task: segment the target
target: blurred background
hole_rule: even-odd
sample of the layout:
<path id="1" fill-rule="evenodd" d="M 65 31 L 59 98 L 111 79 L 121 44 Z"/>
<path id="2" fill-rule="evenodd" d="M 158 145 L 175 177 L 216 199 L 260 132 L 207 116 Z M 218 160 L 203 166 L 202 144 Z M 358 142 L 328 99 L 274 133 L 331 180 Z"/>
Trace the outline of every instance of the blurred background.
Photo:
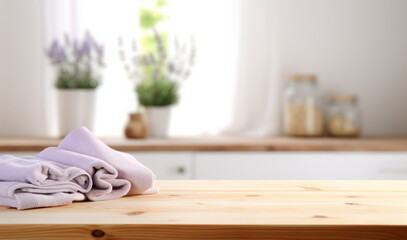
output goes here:
<path id="1" fill-rule="evenodd" d="M 86 126 L 112 148 L 127 152 L 152 169 L 158 179 L 407 179 L 407 14 L 407 1 L 401 0 L 137 0 L 0 0 L 0 150 L 2 154 L 33 155 L 49 146 L 56 146 L 67 133 L 78 126 Z"/>
<path id="2" fill-rule="evenodd" d="M 168 46 L 174 46 L 176 39 L 188 39 L 193 36 L 196 55 L 189 76 L 178 85 L 179 101 L 171 107 L 168 135 L 172 136 L 187 135 L 208 135 L 226 134 L 256 136 L 271 136 L 284 134 L 284 104 L 288 78 L 292 74 L 313 74 L 317 81 L 317 87 L 323 109 L 329 108 L 329 98 L 333 93 L 350 94 L 357 97 L 360 133 L 366 136 L 407 136 L 407 64 L 407 2 L 402 0 L 221 0 L 192 1 L 182 0 L 155 1 L 129 0 L 59 0 L 0 0 L 0 136 L 58 136 L 58 89 L 54 86 L 58 73 L 45 53 L 55 39 L 64 43 L 64 36 L 81 39 L 89 32 L 104 47 L 103 58 L 105 66 L 101 70 L 101 84 L 97 87 L 94 108 L 93 130 L 97 136 L 123 136 L 129 113 L 135 112 L 139 109 L 134 81 L 129 78 L 120 59 L 120 45 L 129 46 L 134 38 L 139 43 L 144 34 L 140 24 L 142 8 L 156 9 L 166 18 L 154 27 L 158 32 L 167 34 Z"/>

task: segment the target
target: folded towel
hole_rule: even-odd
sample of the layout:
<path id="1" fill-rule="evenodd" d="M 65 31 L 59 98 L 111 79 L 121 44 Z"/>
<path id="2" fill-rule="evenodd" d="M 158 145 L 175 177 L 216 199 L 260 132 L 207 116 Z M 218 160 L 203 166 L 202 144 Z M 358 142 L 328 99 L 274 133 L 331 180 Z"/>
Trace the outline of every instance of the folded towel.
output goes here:
<path id="1" fill-rule="evenodd" d="M 41 207 L 55 206 L 68 204 L 75 200 L 85 200 L 83 193 L 89 192 L 92 186 L 92 181 L 89 174 L 79 168 L 67 166 L 63 164 L 50 162 L 45 160 L 34 157 L 24 157 L 20 158 L 9 155 L 4 155 L 0 157 L 0 205 L 4 205 L 21 209 L 25 209 Z"/>
<path id="2" fill-rule="evenodd" d="M 118 173 L 116 169 L 107 163 L 94 157 L 70 151 L 56 147 L 49 147 L 39 153 L 37 157 L 51 161 L 80 168 L 84 170 L 92 176 L 93 183 L 93 187 L 86 195 L 88 199 L 94 201 L 114 199 L 119 198 L 127 194 L 130 189 L 130 181 L 123 179 L 117 179 Z"/>
<path id="3" fill-rule="evenodd" d="M 34 208 L 47 207 L 66 205 L 71 203 L 74 201 L 82 201 L 86 199 L 84 195 L 78 192 L 72 188 L 67 188 L 59 186 L 52 188 L 45 187 L 43 188 L 33 188 L 31 184 L 24 183 L 18 182 L 0 182 L 0 205 L 12 207 L 21 210 Z"/>
<path id="4" fill-rule="evenodd" d="M 158 189 L 152 186 L 155 179 L 155 176 L 150 169 L 146 167 L 139 162 L 132 156 L 129 154 L 117 151 L 110 148 L 95 136 L 85 127 L 80 127 L 73 130 L 60 142 L 59 147 L 66 150 L 94 157 L 102 160 L 114 167 L 117 170 L 119 179 L 125 179 L 131 182 L 131 188 L 127 195 L 156 193 Z"/>
<path id="5" fill-rule="evenodd" d="M 110 148 L 97 138 L 85 127 L 80 127 L 69 133 L 61 142 L 59 146 L 46 148 L 34 157 L 24 157 L 20 158 L 9 155 L 0 156 L 0 204 L 21 209 L 62 205 L 71 203 L 73 201 L 82 201 L 87 198 L 93 201 L 115 199 L 126 195 L 155 193 L 159 190 L 153 186 L 155 176 L 150 169 L 141 164 L 129 154 L 119 152 Z"/>

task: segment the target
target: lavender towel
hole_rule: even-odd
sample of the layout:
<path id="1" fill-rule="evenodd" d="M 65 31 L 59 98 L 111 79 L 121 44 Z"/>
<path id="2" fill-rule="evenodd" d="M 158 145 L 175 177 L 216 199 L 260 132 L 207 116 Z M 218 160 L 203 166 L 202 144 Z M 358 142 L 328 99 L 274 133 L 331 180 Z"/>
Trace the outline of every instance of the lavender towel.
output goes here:
<path id="1" fill-rule="evenodd" d="M 38 154 L 37 157 L 64 164 L 77 167 L 83 169 L 92 176 L 93 183 L 93 187 L 86 195 L 88 199 L 94 201 L 114 199 L 119 198 L 127 194 L 130 189 L 130 182 L 124 179 L 117 179 L 118 173 L 116 169 L 102 160 L 86 155 L 70 151 L 56 147 L 49 147 Z"/>
<path id="2" fill-rule="evenodd" d="M 110 148 L 95 136 L 85 127 L 80 127 L 70 132 L 59 144 L 60 148 L 79 153 L 94 157 L 102 160 L 114 167 L 117 170 L 119 179 L 125 179 L 129 181 L 131 185 L 130 190 L 127 195 L 155 193 L 159 190 L 152 185 L 155 179 L 155 176 L 150 169 L 146 167 L 129 154 L 117 151 Z"/>
<path id="3" fill-rule="evenodd" d="M 24 157 L 20 158 L 9 155 L 4 155 L 0 157 L 0 205 L 10 206 L 19 209 L 25 209 L 41 207 L 55 206 L 68 204 L 75 200 L 85 200 L 83 193 L 89 192 L 92 186 L 92 181 L 89 174 L 82 169 L 48 161 L 34 157 Z"/>
<path id="4" fill-rule="evenodd" d="M 4 205 L 22 209 L 63 205 L 76 201 L 82 201 L 87 198 L 94 201 L 120 198 L 125 195 L 157 193 L 158 189 L 153 186 L 155 177 L 151 170 L 140 163 L 131 155 L 113 150 L 97 138 L 85 127 L 80 127 L 69 133 L 62 141 L 58 147 L 49 147 L 40 152 L 37 156 L 20 158 L 9 155 L 0 156 L 0 205 Z"/>
<path id="5" fill-rule="evenodd" d="M 72 166 L 78 167 L 91 174 L 94 186 L 87 196 L 90 200 L 105 200 L 118 198 L 125 195 L 144 194 L 156 193 L 159 190 L 153 186 L 155 176 L 150 169 L 144 166 L 129 154 L 117 151 L 110 148 L 95 136 L 85 127 L 80 127 L 70 132 L 61 142 L 58 147 L 54 147 L 48 148 L 39 153 L 37 157 L 42 158 Z"/>

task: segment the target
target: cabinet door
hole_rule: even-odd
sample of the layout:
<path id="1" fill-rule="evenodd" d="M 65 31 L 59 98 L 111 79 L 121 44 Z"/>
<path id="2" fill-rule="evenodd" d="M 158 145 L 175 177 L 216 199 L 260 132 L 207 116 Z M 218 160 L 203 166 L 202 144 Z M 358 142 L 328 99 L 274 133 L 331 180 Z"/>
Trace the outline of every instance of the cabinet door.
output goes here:
<path id="1" fill-rule="evenodd" d="M 40 151 L 36 152 L 28 151 L 15 151 L 11 152 L 7 151 L 0 151 L 0 155 L 13 155 L 18 157 L 29 156 L 33 156 L 37 155 Z"/>
<path id="2" fill-rule="evenodd" d="M 128 152 L 132 155 L 139 161 L 143 164 L 148 167 L 153 171 L 156 176 L 156 179 L 164 180 L 181 179 L 183 180 L 192 179 L 192 153 L 184 152 Z M 24 156 L 35 155 L 39 152 L 25 152 L 21 151 L 19 152 L 0 152 L 0 155 L 7 154 L 18 156 Z"/>
<path id="3" fill-rule="evenodd" d="M 383 152 L 222 152 L 209 152 L 207 153 L 197 153 L 195 157 L 195 169 L 196 179 L 265 179 L 288 180 L 334 180 L 393 179 L 407 179 L 407 153 Z"/>
<path id="4" fill-rule="evenodd" d="M 128 152 L 132 155 L 139 161 L 143 164 L 151 169 L 156 175 L 156 179 L 161 180 L 173 180 L 178 179 L 183 180 L 192 179 L 192 153 L 182 152 Z"/>

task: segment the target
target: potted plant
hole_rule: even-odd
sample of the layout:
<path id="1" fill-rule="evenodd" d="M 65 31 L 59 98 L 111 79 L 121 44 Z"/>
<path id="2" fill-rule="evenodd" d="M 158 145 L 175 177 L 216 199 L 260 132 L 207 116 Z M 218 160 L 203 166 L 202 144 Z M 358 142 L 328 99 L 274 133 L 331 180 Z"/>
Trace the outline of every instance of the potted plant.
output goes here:
<path id="1" fill-rule="evenodd" d="M 140 8 L 140 19 L 142 32 L 141 45 L 141 49 L 138 48 L 135 38 L 133 40 L 130 55 L 124 49 L 122 38 L 119 39 L 119 54 L 129 78 L 135 82 L 135 90 L 139 106 L 138 113 L 141 106 L 145 109 L 148 127 L 150 136 L 159 137 L 164 137 L 168 136 L 168 130 L 171 108 L 179 99 L 179 88 L 181 81 L 189 77 L 191 68 L 193 65 L 196 51 L 194 41 L 192 37 L 189 45 L 185 43 L 181 45 L 179 41 L 175 39 L 173 48 L 169 49 L 169 41 L 168 34 L 164 32 L 159 33 L 156 28 L 158 23 L 165 20 L 167 16 L 160 14 L 159 9 L 166 5 L 152 1 L 156 3 L 155 9 Z"/>
<path id="2" fill-rule="evenodd" d="M 99 69 L 104 66 L 103 59 L 104 51 L 103 46 L 96 42 L 89 32 L 86 32 L 85 36 L 81 41 L 74 39 L 72 42 L 68 35 L 65 35 L 65 39 L 64 44 L 60 44 L 57 40 L 54 40 L 50 47 L 45 51 L 57 71 L 57 77 L 55 82 L 55 86 L 58 91 L 58 106 L 59 128 L 60 135 L 63 136 L 73 129 L 80 126 L 85 126 L 92 130 L 94 117 L 95 91 L 100 84 L 100 80 Z"/>
<path id="3" fill-rule="evenodd" d="M 151 136 L 161 137 L 165 137 L 168 135 L 168 131 L 171 106 L 178 101 L 178 85 L 176 81 L 169 80 L 162 76 L 156 79 L 143 81 L 136 86 L 136 91 L 138 99 L 139 104 L 145 107 L 148 126 L 150 131 Z"/>

